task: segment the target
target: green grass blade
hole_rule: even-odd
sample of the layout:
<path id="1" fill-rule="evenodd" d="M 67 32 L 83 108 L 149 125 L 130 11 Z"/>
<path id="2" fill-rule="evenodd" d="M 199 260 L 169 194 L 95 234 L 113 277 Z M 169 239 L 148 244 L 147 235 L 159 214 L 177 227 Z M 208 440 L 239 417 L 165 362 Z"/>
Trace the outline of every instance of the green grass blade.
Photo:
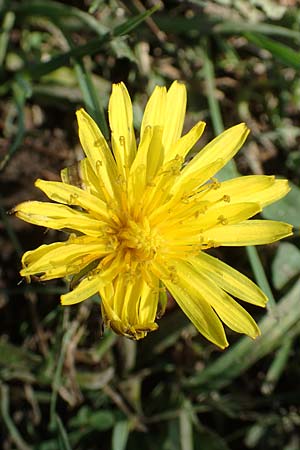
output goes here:
<path id="1" fill-rule="evenodd" d="M 13 421 L 9 413 L 9 389 L 7 385 L 2 384 L 0 387 L 0 401 L 1 415 L 2 419 L 8 430 L 11 438 L 14 443 L 19 450 L 31 450 L 31 448 L 24 440 L 20 434 Z"/>
<path id="2" fill-rule="evenodd" d="M 16 135 L 7 153 L 4 157 L 0 162 L 0 171 L 2 171 L 5 167 L 22 142 L 25 132 L 25 127 L 24 108 L 25 102 L 27 98 L 30 94 L 30 87 L 26 79 L 21 77 L 17 76 L 15 80 L 12 85 L 13 97 L 17 109 L 18 117 L 17 121 L 18 129 Z"/>
<path id="3" fill-rule="evenodd" d="M 209 56 L 208 45 L 206 39 L 203 46 L 204 72 L 203 70 L 207 88 L 207 96 L 209 107 L 211 113 L 213 126 L 215 134 L 219 134 L 224 130 L 224 126 L 220 109 L 219 103 L 216 98 L 215 93 L 215 82 L 214 67 L 211 59 Z M 257 283 L 269 298 L 268 307 L 270 311 L 273 311 L 276 305 L 274 297 L 266 276 L 264 269 L 259 258 L 258 253 L 255 247 L 250 247 L 247 251 L 248 258 Z M 234 160 L 231 160 L 218 174 L 218 178 L 221 180 L 233 178 L 239 175 Z"/>
<path id="4" fill-rule="evenodd" d="M 109 33 L 104 34 L 100 37 L 92 39 L 86 44 L 79 46 L 68 51 L 57 55 L 53 57 L 47 62 L 37 63 L 26 68 L 26 73 L 34 79 L 38 79 L 43 76 L 57 69 L 62 66 L 70 64 L 72 58 L 81 58 L 88 55 L 92 55 L 99 52 L 102 46 L 117 36 L 121 36 L 133 30 L 154 12 L 158 9 L 158 5 L 126 21 L 122 24 L 118 26 Z"/>
<path id="5" fill-rule="evenodd" d="M 254 275 L 256 281 L 263 291 L 267 296 L 269 300 L 267 307 L 271 313 L 276 315 L 276 303 L 269 283 L 262 264 L 260 259 L 256 248 L 252 246 L 248 246 L 246 249 L 247 253 Z"/>
<path id="6" fill-rule="evenodd" d="M 1 70 L 4 63 L 5 58 L 9 39 L 9 34 L 14 24 L 15 19 L 15 15 L 12 11 L 8 11 L 5 15 L 3 19 L 2 27 L 2 30 L 0 34 L 0 66 Z"/>
<path id="7" fill-rule="evenodd" d="M 109 132 L 104 112 L 103 107 L 101 107 L 99 101 L 99 97 L 100 97 L 96 91 L 92 80 L 92 76 L 86 68 L 84 62 L 78 58 L 74 58 L 73 62 L 76 75 L 84 100 L 86 108 L 89 113 L 93 118 L 96 122 L 102 131 L 106 139 L 109 139 Z M 71 49 L 75 47 L 69 34 L 60 21 L 56 23 L 64 35 L 67 42 Z"/>
<path id="8" fill-rule="evenodd" d="M 259 324 L 262 333 L 260 337 L 255 340 L 245 337 L 220 356 L 217 360 L 209 365 L 198 375 L 187 381 L 188 386 L 205 386 L 205 389 L 219 389 L 231 383 L 236 378 L 262 358 L 279 347 L 286 336 L 292 337 L 300 334 L 300 311 L 299 307 L 300 289 L 300 279 L 289 292 L 289 293 L 280 300 L 277 305 L 277 316 L 276 320 L 272 315 L 265 316 Z"/>
<path id="9" fill-rule="evenodd" d="M 247 32 L 259 33 L 264 35 L 273 36 L 279 36 L 295 40 L 299 42 L 300 38 L 300 32 L 297 30 L 278 25 L 265 23 L 264 22 L 236 20 L 232 21 L 222 17 L 214 15 L 213 17 L 199 14 L 187 18 L 182 15 L 174 15 L 174 18 L 170 19 L 167 15 L 162 14 L 156 18 L 156 22 L 160 29 L 167 33 L 174 33 L 179 34 L 192 32 L 202 37 L 207 37 L 208 35 L 219 36 L 224 39 L 231 35 L 241 35 Z"/>
<path id="10" fill-rule="evenodd" d="M 246 32 L 264 35 L 275 36 L 280 36 L 300 41 L 300 32 L 289 28 L 277 25 L 265 23 L 260 23 L 253 21 L 252 23 L 249 21 L 245 22 L 241 21 L 228 21 L 224 20 L 217 24 L 213 29 L 214 33 L 227 34 L 245 34 Z"/>
<path id="11" fill-rule="evenodd" d="M 56 406 L 58 393 L 61 383 L 62 373 L 65 356 L 67 348 L 72 337 L 74 333 L 74 326 L 71 326 L 65 333 L 63 337 L 57 364 L 53 379 L 52 386 L 52 392 L 50 404 L 50 428 L 56 429 L 55 428 L 57 414 L 56 416 Z"/>
<path id="12" fill-rule="evenodd" d="M 70 445 L 67 433 L 65 429 L 62 421 L 58 415 L 56 413 L 55 417 L 57 426 L 58 434 L 59 450 L 72 450 Z"/>
<path id="13" fill-rule="evenodd" d="M 216 95 L 215 75 L 214 71 L 214 67 L 209 55 L 208 43 L 207 40 L 203 40 L 203 62 L 204 60 L 203 72 L 206 83 L 207 100 L 208 102 L 213 128 L 216 135 L 220 134 L 224 131 L 224 127 L 221 110 Z M 222 180 L 229 179 L 238 176 L 238 172 L 235 164 L 233 160 L 228 162 L 226 166 L 219 172 L 218 177 Z"/>
<path id="14" fill-rule="evenodd" d="M 61 53 L 52 57 L 49 61 L 45 62 L 37 63 L 27 67 L 26 72 L 30 77 L 36 80 L 45 75 L 63 66 L 71 64 L 71 58 L 81 58 L 87 55 L 92 55 L 100 51 L 103 45 L 107 43 L 112 37 L 109 32 L 101 37 L 92 39 L 86 44 L 77 47 L 66 52 Z"/>
<path id="15" fill-rule="evenodd" d="M 83 96 L 86 107 L 87 110 L 96 122 L 100 128 L 105 138 L 109 140 L 109 131 L 103 108 L 100 105 L 98 100 L 100 97 L 96 91 L 92 79 L 91 74 L 87 71 L 83 62 L 77 60 L 74 64 L 74 66 L 77 77 Z"/>
<path id="16" fill-rule="evenodd" d="M 24 2 L 19 2 L 19 4 L 15 4 L 13 8 L 14 12 L 20 17 L 32 16 L 45 17 L 49 18 L 54 22 L 58 19 L 66 18 L 67 19 L 74 18 L 79 20 L 92 31 L 96 32 L 100 36 L 108 32 L 109 28 L 105 26 L 92 15 L 85 12 L 75 7 L 65 4 L 62 2 L 57 2 L 49 0 L 46 1 L 42 0 L 31 0 Z"/>
<path id="17" fill-rule="evenodd" d="M 273 56 L 273 57 L 277 59 L 284 64 L 297 70 L 300 70 L 300 53 L 296 51 L 284 44 L 278 42 L 265 36 L 259 34 L 249 33 L 244 33 L 245 37 L 251 42 L 257 46 L 264 49 L 269 51 Z"/>
<path id="18" fill-rule="evenodd" d="M 204 64 L 203 71 L 206 84 L 207 99 L 211 116 L 214 131 L 216 135 L 221 134 L 224 130 L 224 126 L 221 112 L 220 107 L 215 94 L 216 90 L 215 79 L 214 67 L 212 62 L 208 55 L 208 44 L 207 40 L 203 40 L 203 44 L 204 52 L 203 50 Z"/>
<path id="19" fill-rule="evenodd" d="M 294 337 L 287 335 L 283 340 L 281 345 L 277 351 L 270 367 L 267 373 L 263 384 L 260 390 L 265 394 L 270 395 L 274 389 L 287 364 L 288 358 L 290 357 L 294 340 Z"/>
<path id="20" fill-rule="evenodd" d="M 112 438 L 112 450 L 125 450 L 127 446 L 128 438 L 129 437 L 130 425 L 128 421 L 124 420 L 117 422 L 113 429 Z"/>
<path id="21" fill-rule="evenodd" d="M 193 425 L 192 420 L 193 420 L 190 402 L 186 401 L 183 406 L 184 407 L 180 410 L 179 417 L 180 440 L 182 450 L 194 450 L 193 431 Z"/>
<path id="22" fill-rule="evenodd" d="M 122 24 L 116 27 L 113 31 L 113 36 L 122 36 L 126 34 L 127 34 L 133 30 L 139 25 L 148 17 L 149 17 L 160 8 L 160 4 L 158 4 L 147 10 L 145 11 L 128 20 Z"/>

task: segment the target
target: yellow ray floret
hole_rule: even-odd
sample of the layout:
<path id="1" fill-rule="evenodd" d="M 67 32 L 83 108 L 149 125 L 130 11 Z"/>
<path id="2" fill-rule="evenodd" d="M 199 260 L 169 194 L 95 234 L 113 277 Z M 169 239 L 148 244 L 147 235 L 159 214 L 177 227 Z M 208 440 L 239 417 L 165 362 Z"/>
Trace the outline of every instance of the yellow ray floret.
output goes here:
<path id="1" fill-rule="evenodd" d="M 225 348 L 228 344 L 223 324 L 235 331 L 255 338 L 261 333 L 253 318 L 234 298 L 263 307 L 267 301 L 265 294 L 248 278 L 205 251 L 220 246 L 239 246 L 271 243 L 292 234 L 292 227 L 285 223 L 250 218 L 261 212 L 263 208 L 287 194 L 289 188 L 286 180 L 278 180 L 271 176 L 244 176 L 220 183 L 214 176 L 239 150 L 250 131 L 243 123 L 226 130 L 203 148 L 188 162 L 187 156 L 202 135 L 205 125 L 201 120 L 182 137 L 186 106 L 186 90 L 183 84 L 175 81 L 168 91 L 164 86 L 155 88 L 145 108 L 138 146 L 133 127 L 133 110 L 129 94 L 123 83 L 114 85 L 109 103 L 109 121 L 111 132 L 111 149 L 94 121 L 82 108 L 77 113 L 79 136 L 85 155 L 76 168 L 64 169 L 61 174 L 62 182 L 37 180 L 35 185 L 55 203 L 33 201 L 23 202 L 14 208 L 15 215 L 30 223 L 66 232 L 69 237 L 66 241 L 42 246 L 23 255 L 21 275 L 27 278 L 34 275 L 41 280 L 65 278 L 71 281 L 69 292 L 61 296 L 62 305 L 76 304 L 96 294 L 101 296 L 101 311 L 105 324 L 117 333 L 133 339 L 141 339 L 158 327 L 157 320 L 166 308 L 166 290 L 170 293 L 203 336 L 221 348 Z"/>

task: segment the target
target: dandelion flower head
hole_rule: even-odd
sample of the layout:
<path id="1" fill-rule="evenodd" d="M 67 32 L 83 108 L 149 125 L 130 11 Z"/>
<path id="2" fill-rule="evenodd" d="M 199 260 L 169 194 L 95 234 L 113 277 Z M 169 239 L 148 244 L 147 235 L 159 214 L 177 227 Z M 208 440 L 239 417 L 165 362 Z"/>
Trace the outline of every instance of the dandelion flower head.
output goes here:
<path id="1" fill-rule="evenodd" d="M 52 202 L 27 201 L 20 204 L 13 209 L 18 217 L 28 222 L 68 233 L 67 241 L 43 245 L 23 255 L 21 275 L 25 277 L 36 276 L 41 280 L 67 277 L 71 282 L 71 291 L 61 296 L 62 305 L 76 304 L 99 292 L 101 299 L 101 310 L 105 325 L 119 334 L 139 340 L 158 327 L 156 319 L 164 313 L 166 292 L 169 292 L 202 335 L 221 348 L 225 348 L 228 344 L 223 324 L 237 332 L 246 334 L 253 338 L 259 335 L 259 329 L 253 318 L 235 299 L 263 307 L 267 300 L 263 292 L 249 279 L 223 262 L 207 253 L 208 249 L 223 246 L 241 246 L 271 243 L 291 234 L 291 226 L 285 223 L 259 219 L 249 220 L 266 206 L 284 196 L 289 190 L 287 181 L 264 175 L 239 177 L 220 183 L 214 176 L 236 153 L 245 141 L 249 130 L 243 123 L 228 129 L 205 146 L 187 163 L 187 155 L 202 135 L 205 124 L 199 121 L 187 134 L 182 136 L 186 107 L 186 87 L 175 81 L 169 89 L 157 86 L 148 100 L 142 120 L 138 146 L 134 132 L 132 104 L 127 89 L 123 83 L 113 85 L 108 111 L 111 134 L 111 149 L 93 119 L 82 108 L 77 113 L 80 141 L 86 157 L 79 163 L 81 186 L 72 185 L 71 170 L 63 169 L 60 182 L 37 180 L 35 185 L 44 192 Z"/>

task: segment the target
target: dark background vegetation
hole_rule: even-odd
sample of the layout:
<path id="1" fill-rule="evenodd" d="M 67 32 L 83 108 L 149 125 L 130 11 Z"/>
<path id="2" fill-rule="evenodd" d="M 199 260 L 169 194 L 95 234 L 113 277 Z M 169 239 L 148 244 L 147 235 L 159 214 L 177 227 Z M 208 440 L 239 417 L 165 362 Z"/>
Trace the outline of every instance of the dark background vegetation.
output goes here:
<path id="1" fill-rule="evenodd" d="M 300 449 L 300 397 L 300 280 L 299 226 L 300 222 L 300 154 L 299 150 L 300 88 L 300 3 L 296 0 L 252 0 L 170 1 L 162 2 L 133 0 L 129 2 L 93 0 L 62 2 L 48 0 L 0 1 L 0 126 L 3 131 L 0 140 L 1 171 L 0 186 L 1 206 L 0 267 L 0 417 L 1 448 L 5 450 L 108 450 L 181 450 Z M 262 337 L 255 341 L 228 332 L 231 348 L 221 352 L 202 338 L 172 302 L 157 331 L 139 343 L 118 337 L 106 330 L 102 337 L 99 316 L 99 299 L 95 298 L 69 308 L 59 306 L 59 294 L 68 288 L 61 281 L 27 285 L 19 276 L 20 258 L 24 251 L 62 238 L 59 233 L 26 224 L 6 213 L 22 200 L 43 198 L 33 186 L 36 177 L 58 181 L 60 170 L 81 157 L 74 112 L 81 105 L 90 112 L 107 136 L 106 111 L 112 82 L 125 81 L 134 102 L 135 126 L 138 130 L 146 100 L 156 83 L 168 85 L 175 79 L 185 81 L 188 92 L 188 111 L 185 126 L 188 130 L 197 120 L 206 120 L 207 126 L 201 145 L 226 128 L 244 120 L 253 131 L 236 159 L 219 177 L 225 178 L 235 174 L 274 174 L 289 178 L 293 190 L 285 199 L 266 209 L 264 217 L 287 221 L 295 225 L 295 236 L 284 242 L 253 249 L 218 250 L 216 255 L 257 281 L 270 298 L 268 311 L 249 309 L 260 322 Z"/>

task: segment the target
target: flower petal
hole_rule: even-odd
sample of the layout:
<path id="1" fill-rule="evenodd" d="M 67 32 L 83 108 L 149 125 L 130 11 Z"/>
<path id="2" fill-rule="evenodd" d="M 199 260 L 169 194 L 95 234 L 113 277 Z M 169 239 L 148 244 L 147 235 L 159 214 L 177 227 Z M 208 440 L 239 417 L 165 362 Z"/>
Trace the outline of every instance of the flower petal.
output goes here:
<path id="1" fill-rule="evenodd" d="M 196 233 L 204 234 L 205 230 L 215 229 L 215 228 L 223 230 L 228 224 L 235 224 L 245 220 L 261 211 L 260 205 L 256 203 L 244 203 L 234 204 L 214 209 L 207 208 L 199 203 L 199 210 L 194 210 L 192 216 L 189 215 L 189 209 L 187 206 L 187 214 L 185 218 L 182 214 L 176 217 L 176 208 L 174 208 L 174 214 L 170 214 L 168 219 L 157 224 L 158 229 L 167 237 L 184 235 L 191 236 Z"/>
<path id="2" fill-rule="evenodd" d="M 136 192 L 139 192 L 141 196 L 144 191 L 146 185 L 147 179 L 147 161 L 148 153 L 153 134 L 153 128 L 150 126 L 146 126 L 145 130 L 141 139 L 136 156 L 131 166 L 129 175 L 128 184 L 128 195 L 130 204 L 134 206 L 136 203 Z"/>
<path id="3" fill-rule="evenodd" d="M 213 242 L 213 246 L 235 246 L 258 245 L 271 243 L 288 236 L 292 235 L 292 226 L 286 223 L 274 221 L 258 220 L 252 220 L 236 224 L 228 225 L 221 227 L 217 227 L 203 232 L 202 236 L 204 242 Z"/>
<path id="4" fill-rule="evenodd" d="M 232 295 L 249 303 L 264 307 L 268 299 L 261 289 L 247 277 L 218 259 L 203 252 L 201 252 L 198 256 L 189 258 L 189 261 L 198 272 L 208 276 L 214 283 Z"/>
<path id="5" fill-rule="evenodd" d="M 100 199 L 84 190 L 72 185 L 60 182 L 50 181 L 45 181 L 40 179 L 36 179 L 35 186 L 37 187 L 45 193 L 51 200 L 68 205 L 73 206 L 79 206 L 88 212 L 92 215 L 97 217 L 103 221 L 109 221 L 109 216 L 107 212 L 107 204 Z"/>
<path id="6" fill-rule="evenodd" d="M 74 210 L 67 206 L 59 204 L 55 204 L 47 202 L 27 201 L 16 206 L 13 211 L 16 215 L 16 216 L 25 221 L 33 224 L 58 230 L 67 229 L 79 231 L 89 236 L 101 236 L 103 233 L 103 228 L 106 224 L 97 219 L 90 218 L 89 214 Z"/>
<path id="7" fill-rule="evenodd" d="M 224 166 L 224 162 L 222 159 L 218 159 L 204 167 L 200 167 L 196 170 L 190 173 L 185 171 L 185 169 L 182 170 L 179 177 L 174 181 L 173 185 L 170 190 L 174 196 L 176 200 L 181 197 L 182 198 L 190 198 L 192 195 L 197 194 L 198 190 L 203 192 L 207 186 L 208 189 L 210 184 L 208 181 Z"/>
<path id="8" fill-rule="evenodd" d="M 206 200 L 213 202 L 223 198 L 225 196 L 229 197 L 228 201 L 237 203 L 245 201 L 260 203 L 259 204 L 264 207 L 278 200 L 287 194 L 290 190 L 287 180 L 277 179 L 273 176 L 257 175 L 250 175 L 232 179 L 221 183 L 205 195 Z"/>
<path id="9" fill-rule="evenodd" d="M 101 287 L 104 283 L 103 278 L 102 280 L 101 274 L 93 277 L 89 276 L 85 278 L 77 285 L 75 289 L 65 294 L 61 295 L 61 304 L 65 306 L 79 303 L 87 299 L 97 293 Z"/>
<path id="10" fill-rule="evenodd" d="M 210 305 L 209 305 L 199 289 L 195 292 L 191 292 L 186 287 L 182 280 L 180 272 L 176 271 L 174 280 L 168 273 L 168 269 L 157 262 L 151 264 L 156 274 L 161 279 L 166 287 L 183 311 L 192 322 L 199 332 L 209 340 L 218 346 L 223 349 L 228 346 L 228 343 L 223 326 L 219 318 Z M 175 268 L 177 261 L 172 261 Z"/>
<path id="11" fill-rule="evenodd" d="M 249 132 L 249 130 L 245 124 L 242 123 L 228 129 L 211 141 L 194 157 L 182 171 L 185 177 L 191 175 L 200 168 L 208 165 L 219 159 L 223 159 L 224 165 L 231 159 L 232 159 L 243 144 Z"/>
<path id="12" fill-rule="evenodd" d="M 113 84 L 112 93 L 110 97 L 108 112 L 111 131 L 111 137 L 113 150 L 120 173 L 126 176 L 126 172 L 130 167 L 134 159 L 136 152 L 136 143 L 133 126 L 133 118 L 132 105 L 130 97 L 124 83 L 120 83 L 116 84 Z"/>
<path id="13" fill-rule="evenodd" d="M 118 193 L 116 191 L 117 186 L 116 182 L 118 177 L 116 166 L 114 159 L 106 141 L 100 130 L 92 118 L 88 114 L 87 112 L 81 109 L 76 112 L 79 130 L 79 137 L 84 151 L 98 179 L 98 190 L 105 186 L 105 192 L 106 190 L 111 198 Z"/>
<path id="14" fill-rule="evenodd" d="M 172 295 L 180 307 L 201 334 L 207 338 L 207 339 L 223 349 L 229 345 L 221 322 L 217 315 L 206 301 L 199 291 L 197 297 L 194 297 L 184 288 L 179 283 L 175 284 L 168 280 L 164 280 L 165 286 Z"/>
<path id="15" fill-rule="evenodd" d="M 163 128 L 166 118 L 166 114 L 165 116 L 166 108 L 167 92 L 166 87 L 156 86 L 146 105 L 142 121 L 140 135 L 140 137 L 142 140 L 146 127 L 151 126 L 149 127 L 153 128 L 157 126 Z"/>
<path id="16" fill-rule="evenodd" d="M 221 289 L 207 276 L 199 271 L 195 270 L 195 267 L 182 261 L 178 261 L 175 266 L 182 286 L 190 292 L 192 296 L 197 296 L 197 292 L 201 291 L 201 296 L 206 299 L 207 303 L 214 309 L 222 321 L 230 328 L 237 332 L 244 333 L 253 338 L 257 337 L 260 333 L 257 325 L 251 316 L 235 301 L 225 292 Z"/>
<path id="17" fill-rule="evenodd" d="M 61 296 L 61 301 L 63 305 L 71 304 L 80 302 L 95 294 L 98 291 L 102 291 L 105 286 L 109 286 L 114 279 L 121 273 L 123 272 L 126 267 L 125 260 L 121 252 L 111 252 L 107 257 L 103 259 L 93 271 L 70 292 Z"/>
<path id="18" fill-rule="evenodd" d="M 180 174 L 176 177 L 173 176 L 172 182 L 168 184 L 165 182 L 160 186 L 155 187 L 159 192 L 166 191 L 166 186 L 169 186 L 168 195 L 168 201 L 163 201 L 166 196 L 160 201 L 160 205 L 156 203 L 150 202 L 148 213 L 151 217 L 151 222 L 154 223 L 169 220 L 171 210 L 176 213 L 179 207 L 180 211 L 184 207 L 188 208 L 188 204 L 192 201 L 191 198 L 194 194 L 193 189 L 201 189 L 202 184 L 206 182 L 211 176 L 215 174 L 217 170 L 223 166 L 222 160 L 217 160 L 215 162 L 189 177 L 184 177 Z M 199 209 L 204 202 L 199 202 Z M 153 193 L 155 189 L 151 189 L 150 192 Z M 155 185 L 156 180 L 152 183 Z"/>
<path id="19" fill-rule="evenodd" d="M 178 141 L 182 133 L 183 125 L 185 116 L 186 108 L 187 97 L 185 85 L 176 81 L 174 81 L 168 91 L 167 94 L 166 111 L 165 116 L 166 118 L 163 133 L 163 144 L 165 155 L 164 162 L 169 161 L 172 157 L 172 148 L 174 144 Z"/>
<path id="20" fill-rule="evenodd" d="M 64 242 L 47 245 L 43 245 L 34 250 L 24 253 L 22 260 L 23 268 L 20 273 L 23 276 L 28 276 L 40 274 L 40 280 L 48 280 L 61 277 L 65 277 L 72 274 L 80 272 L 83 268 L 93 261 L 101 258 L 112 251 L 106 242 L 101 242 L 101 240 L 85 236 L 75 237 L 71 237 L 68 241 Z"/>
<path id="21" fill-rule="evenodd" d="M 107 326 L 111 327 L 116 333 L 135 339 L 140 339 L 146 336 L 147 332 L 155 330 L 157 327 L 155 320 L 158 303 L 158 289 L 150 288 L 141 276 L 137 276 L 133 279 L 129 280 L 122 273 L 113 281 L 113 291 L 109 286 L 100 290 L 102 299 L 102 314 Z"/>
<path id="22" fill-rule="evenodd" d="M 206 123 L 201 121 L 194 125 L 192 129 L 178 140 L 170 149 L 168 153 L 168 158 L 171 159 L 176 157 L 177 155 L 183 158 L 185 158 L 188 153 L 195 145 L 202 135 L 205 127 Z"/>

